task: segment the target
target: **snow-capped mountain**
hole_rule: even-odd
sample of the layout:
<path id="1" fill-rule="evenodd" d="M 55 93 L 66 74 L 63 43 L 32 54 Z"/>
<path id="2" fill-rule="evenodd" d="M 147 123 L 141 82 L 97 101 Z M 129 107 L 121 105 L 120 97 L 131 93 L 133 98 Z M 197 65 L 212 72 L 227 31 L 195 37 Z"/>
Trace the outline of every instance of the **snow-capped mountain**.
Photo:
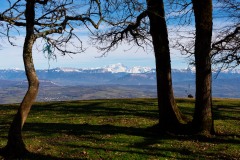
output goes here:
<path id="1" fill-rule="evenodd" d="M 102 70 L 104 70 L 106 72 L 116 73 L 127 72 L 128 70 L 128 68 L 122 64 L 121 63 L 117 63 L 117 64 L 108 65 L 108 66 L 102 68 Z"/>
<path id="2" fill-rule="evenodd" d="M 56 84 L 65 85 L 83 85 L 114 84 L 132 85 L 139 84 L 151 84 L 155 85 L 156 78 L 155 69 L 150 67 L 144 67 L 138 66 L 132 67 L 128 67 L 120 63 L 117 63 L 103 67 L 95 68 L 80 69 L 74 68 L 55 68 L 47 70 L 37 70 L 37 74 L 40 80 L 44 80 L 51 81 L 55 82 Z M 188 68 L 186 69 L 172 69 L 173 82 L 186 81 L 194 81 L 195 77 L 195 68 Z M 16 81 L 14 80 L 21 81 L 26 80 L 26 78 L 24 70 L 16 69 L 5 69 L 0 71 L 0 80 L 7 80 Z M 213 72 L 213 77 L 219 79 L 231 79 L 240 80 L 240 69 L 236 69 L 234 70 L 230 70 L 219 73 L 217 72 Z"/>
<path id="3" fill-rule="evenodd" d="M 113 73 L 124 73 L 122 72 L 129 73 L 148 73 L 155 69 L 153 69 L 150 67 L 135 66 L 130 68 L 120 63 L 115 64 L 109 65 L 107 66 L 102 68 L 102 70 Z"/>
<path id="4" fill-rule="evenodd" d="M 154 69 L 150 67 L 146 67 L 136 66 L 134 67 L 133 67 L 129 69 L 128 68 L 128 73 L 144 73 L 155 72 L 155 69 Z"/>
<path id="5" fill-rule="evenodd" d="M 114 64 L 102 67 L 94 68 L 76 69 L 78 68 L 55 68 L 47 70 L 37 70 L 37 74 L 40 80 L 44 80 L 51 81 L 59 85 L 63 86 L 86 85 L 116 84 L 127 85 L 145 85 L 143 84 L 152 85 L 156 85 L 156 76 L 155 74 L 156 70 L 150 67 L 142 67 L 140 66 L 128 67 L 120 63 L 116 63 L 118 64 Z M 18 70 L 13 69 L 11 70 L 0 70 L 0 80 L 23 81 L 27 80 L 26 79 L 24 70 Z M 177 81 L 182 80 L 186 80 L 193 79 L 194 75 L 190 74 L 185 76 L 185 72 L 180 70 L 174 70 L 173 75 L 175 75 Z"/>
<path id="6" fill-rule="evenodd" d="M 43 70 L 41 71 L 50 72 L 72 72 L 89 73 L 142 73 L 155 72 L 155 69 L 154 69 L 150 67 L 135 66 L 130 68 L 120 63 L 116 63 L 118 64 L 113 64 L 102 67 L 92 68 L 85 68 L 81 69 L 73 68 L 55 68 L 47 70 Z"/>
<path id="7" fill-rule="evenodd" d="M 124 92 L 122 91 L 116 98 L 123 97 L 127 98 L 132 97 L 133 93 L 139 93 L 137 97 L 144 95 L 148 96 L 150 92 L 150 96 L 156 95 L 156 71 L 154 68 L 137 66 L 131 67 L 127 67 L 120 63 L 96 68 L 57 68 L 42 70 L 37 70 L 37 74 L 40 81 L 40 100 L 45 97 L 51 100 L 65 100 L 82 97 L 84 99 L 85 95 L 94 95 L 94 98 L 107 98 L 102 92 L 108 87 L 107 94 L 110 95 L 121 92 L 117 91 L 111 94 L 111 89 L 116 90 L 120 88 L 124 88 Z M 240 98 L 240 90 L 239 86 L 240 82 L 240 69 L 233 70 L 226 70 L 218 75 L 218 72 L 213 72 L 213 96 L 218 97 Z M 27 86 L 26 76 L 24 70 L 16 69 L 5 69 L 0 71 L 0 104 L 1 102 L 1 97 L 17 95 L 20 90 L 23 96 Z M 195 91 L 195 68 L 188 68 L 184 69 L 172 69 L 172 77 L 174 90 L 174 94 L 178 97 L 182 97 L 186 96 L 186 92 L 194 95 Z"/>
<path id="8" fill-rule="evenodd" d="M 140 66 L 128 67 L 120 63 L 116 63 L 118 64 L 111 64 L 103 67 L 91 68 L 65 68 L 67 67 L 61 68 L 55 68 L 51 69 L 37 70 L 39 72 L 52 72 L 60 73 L 58 72 L 64 73 L 62 72 L 69 73 L 73 72 L 84 73 L 131 73 L 135 74 L 142 73 L 155 73 L 157 69 L 146 66 Z M 181 69 L 172 69 L 172 73 L 195 73 L 195 69 L 193 66 L 192 68 L 188 67 L 189 68 Z M 24 70 L 17 68 L 15 69 L 4 69 L 0 70 L 0 73 L 20 73 L 25 71 Z M 225 69 L 227 70 L 222 70 L 221 73 L 226 74 L 226 73 L 235 74 L 240 74 L 240 69 Z M 213 70 L 213 73 L 219 73 L 219 70 Z M 0 74 L 0 78 L 1 78 L 1 74 Z"/>

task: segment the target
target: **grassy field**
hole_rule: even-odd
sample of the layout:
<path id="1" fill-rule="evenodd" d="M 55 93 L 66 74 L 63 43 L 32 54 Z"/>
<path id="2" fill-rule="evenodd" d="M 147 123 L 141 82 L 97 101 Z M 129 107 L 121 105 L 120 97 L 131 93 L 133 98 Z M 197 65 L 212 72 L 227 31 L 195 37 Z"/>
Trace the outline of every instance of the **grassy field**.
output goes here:
<path id="1" fill-rule="evenodd" d="M 135 160 L 178 159 L 240 159 L 240 100 L 228 99 L 214 99 L 214 110 L 215 128 L 218 134 L 218 136 L 206 137 L 179 135 L 162 135 L 150 132 L 149 128 L 157 123 L 158 116 L 156 99 L 115 99 L 111 100 L 99 100 L 37 103 L 33 106 L 23 130 L 23 135 L 27 148 L 31 152 L 25 159 L 55 160 L 60 159 L 72 160 L 77 159 L 108 160 Z M 0 105 L 0 149 L 6 145 L 7 133 L 9 126 L 18 106 L 16 105 Z M 190 117 L 193 112 L 194 100 L 190 99 L 177 99 L 177 102 L 183 113 Z"/>

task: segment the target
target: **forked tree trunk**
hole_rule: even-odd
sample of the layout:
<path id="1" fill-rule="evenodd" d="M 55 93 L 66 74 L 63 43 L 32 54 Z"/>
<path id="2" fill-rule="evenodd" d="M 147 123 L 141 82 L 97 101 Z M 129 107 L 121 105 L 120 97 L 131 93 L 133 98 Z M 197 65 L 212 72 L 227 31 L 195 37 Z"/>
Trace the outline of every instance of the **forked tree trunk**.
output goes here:
<path id="1" fill-rule="evenodd" d="M 25 69 L 25 71 L 28 81 L 28 89 L 19 108 L 17 113 L 14 118 L 9 130 L 8 137 L 8 141 L 6 147 L 4 148 L 5 156 L 5 157 L 10 158 L 17 158 L 21 157 L 25 154 L 27 150 L 23 141 L 22 136 L 22 129 L 24 124 L 26 120 L 32 105 L 36 98 L 38 91 L 39 82 L 36 74 L 33 62 L 32 55 L 32 48 L 34 43 L 36 39 L 34 35 L 34 10 L 35 2 L 32 0 L 27 0 L 26 9 L 25 13 L 27 26 L 26 29 L 26 34 L 23 51 L 23 57 Z"/>
<path id="2" fill-rule="evenodd" d="M 171 67 L 170 53 L 169 46 L 168 35 L 165 17 L 164 5 L 163 0 L 147 0 L 148 10 L 148 14 L 150 21 L 150 33 L 152 37 L 154 50 L 155 54 L 156 67 L 157 87 L 158 100 L 159 116 L 159 126 L 162 131 L 175 130 L 179 127 L 182 121 L 182 116 L 175 102 L 173 90 L 172 86 Z"/>
<path id="3" fill-rule="evenodd" d="M 200 133 L 209 134 L 214 132 L 214 128 L 212 114 L 212 97 L 211 92 L 212 88 L 211 83 L 211 57 L 210 53 L 212 33 L 212 0 L 192 0 L 195 18 L 196 31 L 195 50 L 196 75 L 196 97 L 195 110 L 193 120 L 193 128 L 196 132 Z"/>

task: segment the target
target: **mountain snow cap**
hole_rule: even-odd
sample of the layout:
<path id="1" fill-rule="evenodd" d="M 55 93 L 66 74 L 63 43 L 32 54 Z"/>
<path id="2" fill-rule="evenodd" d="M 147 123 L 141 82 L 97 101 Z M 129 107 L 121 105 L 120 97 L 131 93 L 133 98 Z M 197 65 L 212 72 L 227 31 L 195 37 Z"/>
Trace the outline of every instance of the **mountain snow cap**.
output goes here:
<path id="1" fill-rule="evenodd" d="M 122 64 L 120 63 L 116 63 L 118 64 L 112 64 L 105 67 L 103 69 L 108 72 L 115 73 L 123 72 L 127 72 L 128 68 Z"/>

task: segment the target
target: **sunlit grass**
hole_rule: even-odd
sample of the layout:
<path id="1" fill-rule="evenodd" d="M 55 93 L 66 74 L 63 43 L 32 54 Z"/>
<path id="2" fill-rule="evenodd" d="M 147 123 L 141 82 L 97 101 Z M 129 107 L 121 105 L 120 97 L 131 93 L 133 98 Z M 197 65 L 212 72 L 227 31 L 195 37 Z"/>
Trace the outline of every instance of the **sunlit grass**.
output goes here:
<path id="1" fill-rule="evenodd" d="M 218 99 L 214 100 L 214 111 L 215 127 L 218 134 L 217 136 L 206 138 L 196 136 L 176 135 L 161 135 L 150 132 L 149 128 L 158 123 L 157 99 L 114 99 L 112 100 L 100 100 L 78 101 L 59 102 L 37 103 L 33 106 L 23 130 L 23 136 L 27 147 L 31 154 L 27 155 L 26 159 L 94 159 L 120 159 L 118 160 L 133 159 L 184 159 L 238 159 L 240 156 L 239 152 L 240 136 L 240 100 L 235 99 Z M 18 105 L 0 105 L 1 114 L 0 115 L 0 147 L 5 147 L 7 140 L 7 134 L 9 127 Z M 177 103 L 181 110 L 187 117 L 191 118 L 194 110 L 194 99 L 177 99 Z"/>

